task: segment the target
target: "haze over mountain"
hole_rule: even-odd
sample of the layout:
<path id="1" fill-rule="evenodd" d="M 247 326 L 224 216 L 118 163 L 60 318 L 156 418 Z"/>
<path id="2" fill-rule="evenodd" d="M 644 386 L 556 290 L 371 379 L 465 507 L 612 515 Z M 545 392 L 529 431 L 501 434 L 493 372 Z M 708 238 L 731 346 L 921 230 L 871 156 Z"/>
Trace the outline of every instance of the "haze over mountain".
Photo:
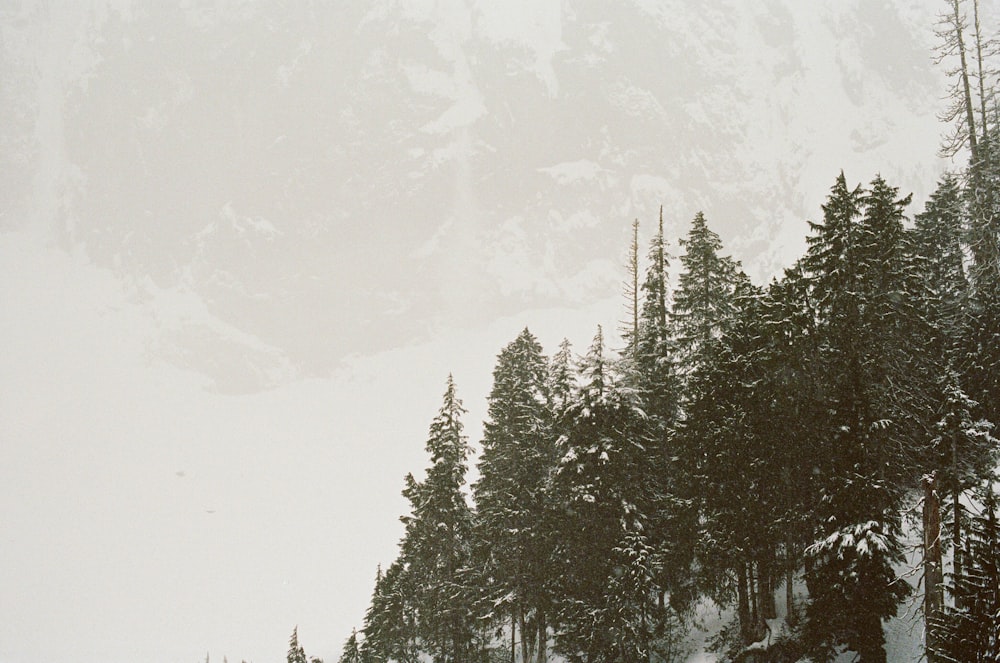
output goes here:
<path id="1" fill-rule="evenodd" d="M 423 440 L 449 370 L 454 372 L 475 442 L 495 352 L 527 323 L 551 350 L 564 334 L 582 346 L 597 324 L 615 326 L 631 220 L 639 218 L 647 238 L 662 204 L 673 247 L 699 209 L 753 278 L 762 283 L 801 254 L 807 227 L 841 168 L 853 183 L 881 174 L 921 204 L 948 163 L 937 158 L 944 79 L 931 62 L 938 1 L 803 3 L 792 0 L 562 2 L 170 3 L 66 1 L 12 3 L 0 8 L 0 304 L 0 596 L 0 658 L 5 661 L 196 660 L 206 652 L 257 661 L 278 660 L 295 622 L 310 653 L 329 659 L 362 616 L 378 561 L 387 562 L 399 533 L 401 477 L 424 466 Z"/>

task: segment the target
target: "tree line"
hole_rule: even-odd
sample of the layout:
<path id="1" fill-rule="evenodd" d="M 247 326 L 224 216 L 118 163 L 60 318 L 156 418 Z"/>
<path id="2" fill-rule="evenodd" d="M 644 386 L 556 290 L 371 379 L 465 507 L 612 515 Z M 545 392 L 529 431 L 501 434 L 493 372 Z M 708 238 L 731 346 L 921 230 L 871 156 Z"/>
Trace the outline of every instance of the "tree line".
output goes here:
<path id="1" fill-rule="evenodd" d="M 884 624 L 909 597 L 922 605 L 928 661 L 1000 661 L 1000 599 L 994 422 L 1000 421 L 1000 120 L 988 65 L 993 43 L 983 37 L 976 1 L 971 24 L 960 0 L 948 0 L 941 29 L 943 61 L 957 61 L 943 153 L 969 155 L 967 168 L 944 176 L 922 210 L 907 218 L 910 199 L 878 175 L 863 185 L 837 174 L 816 222 L 809 222 L 806 253 L 766 285 L 753 284 L 700 212 L 694 216 L 678 259 L 670 255 L 662 213 L 642 261 L 636 223 L 629 251 L 623 347 L 609 351 L 601 327 L 579 357 L 565 340 L 550 357 L 527 328 L 499 352 L 495 367 L 474 484 L 465 486 L 472 450 L 461 421 L 465 411 L 451 376 L 425 442 L 430 464 L 422 481 L 407 475 L 403 492 L 410 504 L 397 559 L 378 571 L 363 627 L 348 638 L 339 663 L 544 663 L 553 656 L 580 663 L 630 663 L 684 660 L 683 642 L 696 606 L 711 602 L 736 616 L 722 652 L 733 660 L 831 660 L 839 651 L 854 650 L 862 663 L 886 662 Z M 919 582 L 916 589 L 903 577 L 907 510 L 916 504 L 921 508 Z M 779 613 L 780 601 L 788 629 L 765 651 L 759 646 Z M 294 633 L 288 663 L 307 661 Z"/>

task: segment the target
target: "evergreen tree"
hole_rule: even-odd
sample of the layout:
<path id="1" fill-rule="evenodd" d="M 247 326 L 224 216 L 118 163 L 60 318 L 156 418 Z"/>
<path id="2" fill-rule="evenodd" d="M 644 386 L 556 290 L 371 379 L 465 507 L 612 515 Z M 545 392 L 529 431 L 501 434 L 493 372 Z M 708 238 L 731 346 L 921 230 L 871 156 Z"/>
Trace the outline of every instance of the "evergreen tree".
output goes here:
<path id="1" fill-rule="evenodd" d="M 956 366 L 958 362 L 957 354 L 964 341 L 965 329 L 965 315 L 969 302 L 969 284 L 964 270 L 962 235 L 965 224 L 964 206 L 961 187 L 956 177 L 949 174 L 942 179 L 926 204 L 923 212 L 915 216 L 913 229 L 909 233 L 910 249 L 914 259 L 914 295 L 924 324 L 926 343 L 921 344 L 920 351 L 927 354 L 929 360 L 942 367 Z"/>
<path id="2" fill-rule="evenodd" d="M 764 385 L 766 362 L 762 293 L 744 274 L 738 273 L 732 303 L 734 311 L 718 339 L 711 340 L 704 350 L 704 360 L 689 378 L 692 394 L 682 432 L 692 447 L 697 446 L 694 481 L 701 486 L 712 486 L 701 497 L 700 569 L 707 588 L 718 601 L 724 602 L 732 592 L 736 594 L 741 637 L 744 646 L 756 640 L 765 620 L 776 616 L 774 594 L 777 573 L 776 542 L 782 540 L 778 528 L 782 504 L 780 489 L 782 474 L 775 449 L 774 422 L 771 418 L 770 395 Z"/>
<path id="3" fill-rule="evenodd" d="M 638 323 L 638 335 L 633 351 L 632 365 L 635 376 L 634 381 L 641 394 L 646 412 L 655 419 L 663 437 L 674 424 L 678 415 L 680 386 L 677 378 L 670 335 L 668 283 L 669 257 L 664 236 L 662 211 L 661 207 L 658 229 L 651 242 L 648 254 L 649 265 L 641 287 L 642 301 Z"/>
<path id="4" fill-rule="evenodd" d="M 575 388 L 575 378 L 572 363 L 572 347 L 568 339 L 563 339 L 557 352 L 553 355 L 549 369 L 549 392 L 552 412 L 554 419 L 558 419 L 569 403 Z"/>
<path id="5" fill-rule="evenodd" d="M 289 643 L 289 648 L 286 659 L 287 663 L 309 663 L 303 648 L 298 642 L 297 625 L 293 630 Z"/>
<path id="6" fill-rule="evenodd" d="M 732 316 L 732 292 L 737 265 L 731 258 L 718 255 L 722 245 L 719 235 L 709 229 L 703 215 L 700 211 L 695 217 L 687 238 L 680 240 L 686 251 L 680 259 L 682 266 L 674 299 L 671 319 L 678 357 L 678 368 L 684 376 L 696 369 L 704 349 L 721 334 L 722 325 Z"/>
<path id="7" fill-rule="evenodd" d="M 494 383 L 489 397 L 488 418 L 484 425 L 483 449 L 478 466 L 480 478 L 472 487 L 477 509 L 476 537 L 479 547 L 478 559 L 483 568 L 485 599 L 480 603 L 492 607 L 488 617 L 499 624 L 507 614 L 510 619 L 512 638 L 515 630 L 521 634 L 521 658 L 525 662 L 536 645 L 538 663 L 544 663 L 550 598 L 549 591 L 552 541 L 544 527 L 548 505 L 548 479 L 555 461 L 555 444 L 549 390 L 548 364 L 535 337 L 526 329 L 501 352 L 494 371 Z"/>
<path id="8" fill-rule="evenodd" d="M 899 514 L 903 492 L 916 465 L 915 394 L 922 390 L 897 388 L 908 380 L 906 338 L 912 327 L 904 310 L 907 260 L 903 251 L 903 210 L 909 199 L 896 199 L 897 191 L 877 176 L 869 190 L 849 189 L 841 172 L 824 207 L 824 222 L 813 227 L 805 263 L 811 277 L 811 294 L 820 314 L 818 362 L 822 367 L 829 410 L 822 427 L 816 466 L 821 478 L 816 511 L 817 541 L 810 547 L 811 563 L 807 577 L 811 596 L 808 630 L 813 645 L 831 647 L 843 644 L 858 652 L 862 663 L 885 662 L 883 619 L 893 616 L 906 586 L 896 580 L 892 564 L 901 561 Z"/>
<path id="9" fill-rule="evenodd" d="M 361 648 L 363 658 L 374 663 L 386 663 L 391 660 L 400 663 L 417 663 L 420 659 L 420 653 L 415 614 L 409 597 L 413 595 L 414 580 L 405 564 L 397 558 L 384 573 L 379 569 L 372 598 L 365 616 L 364 637 Z"/>
<path id="10" fill-rule="evenodd" d="M 821 377 L 815 369 L 815 360 L 818 355 L 817 315 L 809 294 L 809 282 L 801 261 L 785 271 L 781 279 L 773 281 L 760 302 L 761 309 L 760 320 L 763 348 L 760 371 L 763 377 L 757 384 L 756 393 L 766 410 L 767 437 L 774 486 L 775 528 L 780 531 L 776 541 L 781 547 L 781 565 L 785 575 L 785 593 L 788 622 L 794 624 L 797 618 L 794 602 L 793 587 L 795 575 L 801 566 L 801 551 L 812 542 L 812 512 L 817 501 L 816 470 L 819 466 L 817 455 L 819 431 L 815 423 L 823 421 L 828 409 Z"/>
<path id="11" fill-rule="evenodd" d="M 345 642 L 340 658 L 338 659 L 338 663 L 362 663 L 363 659 L 362 654 L 362 650 L 358 638 L 356 629 L 352 629 L 352 633 Z"/>
<path id="12" fill-rule="evenodd" d="M 966 353 L 969 377 L 968 382 L 971 396 L 980 403 L 984 417 L 992 421 L 1000 420 L 1000 148 L 1000 126 L 996 126 L 984 137 L 979 150 L 980 158 L 970 163 L 966 193 L 968 213 L 968 225 L 967 236 L 972 260 L 969 270 L 972 292 L 969 310 L 969 346 Z"/>
<path id="13" fill-rule="evenodd" d="M 439 663 L 451 663 L 469 660 L 474 632 L 468 595 L 459 581 L 470 560 L 472 516 L 462 491 L 470 451 L 460 418 L 465 411 L 457 397 L 453 380 L 449 375 L 441 409 L 431 424 L 426 449 L 432 459 L 425 480 L 420 483 L 408 474 L 403 495 L 410 501 L 412 515 L 403 518 L 406 529 L 401 546 L 401 557 L 410 575 L 416 579 L 412 586 L 412 594 L 406 597 L 416 616 L 415 628 L 419 636 L 421 649 Z"/>
<path id="14" fill-rule="evenodd" d="M 1000 533 L 997 522 L 997 496 L 991 480 L 981 485 L 976 501 L 983 508 L 969 522 L 966 552 L 969 563 L 961 573 L 952 577 L 951 589 L 954 594 L 965 597 L 963 605 L 955 607 L 940 617 L 935 625 L 939 641 L 933 653 L 941 660 L 952 662 L 985 663 L 1000 660 Z"/>
<path id="15" fill-rule="evenodd" d="M 638 424 L 643 418 L 629 392 L 619 389 L 620 382 L 604 353 L 603 337 L 600 328 L 580 367 L 581 386 L 566 413 L 565 435 L 560 439 L 561 458 L 554 477 L 553 498 L 562 514 L 554 559 L 562 564 L 557 570 L 559 601 L 557 647 L 569 660 L 641 661 L 649 658 L 655 624 L 662 621 L 657 614 L 656 555 L 647 538 L 648 525 L 642 507 L 648 500 L 648 455 Z"/>
<path id="16" fill-rule="evenodd" d="M 656 552 L 658 573 L 657 582 L 663 593 L 658 599 L 661 606 L 668 596 L 673 609 L 683 611 L 695 597 L 692 571 L 697 515 L 690 499 L 686 498 L 683 471 L 679 464 L 676 432 L 680 415 L 681 387 L 671 335 L 669 304 L 669 259 L 663 224 L 662 206 L 657 231 L 651 241 L 647 255 L 648 265 L 641 288 L 642 296 L 638 341 L 632 349 L 631 361 L 624 362 L 629 374 L 625 376 L 628 384 L 634 391 L 644 415 L 641 421 L 641 434 L 648 456 L 644 468 L 652 475 L 642 479 L 648 487 L 646 503 L 641 508 L 649 522 L 648 543 Z"/>

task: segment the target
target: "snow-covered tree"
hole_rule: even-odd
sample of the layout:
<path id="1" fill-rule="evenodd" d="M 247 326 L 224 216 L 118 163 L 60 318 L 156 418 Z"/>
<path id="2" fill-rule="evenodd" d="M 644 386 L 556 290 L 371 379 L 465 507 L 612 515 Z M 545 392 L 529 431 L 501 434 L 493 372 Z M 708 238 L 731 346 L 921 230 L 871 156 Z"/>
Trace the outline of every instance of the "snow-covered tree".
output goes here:
<path id="1" fill-rule="evenodd" d="M 345 642 L 343 648 L 342 653 L 337 663 L 362 663 L 363 659 L 362 650 L 356 629 L 352 629 L 352 633 Z"/>
<path id="2" fill-rule="evenodd" d="M 605 354 L 603 336 L 600 329 L 579 367 L 580 386 L 565 414 L 564 434 L 558 443 L 561 457 L 553 479 L 552 493 L 558 534 L 555 555 L 558 593 L 557 646 L 562 654 L 575 661 L 647 661 L 657 625 L 664 620 L 656 613 L 664 608 L 656 603 L 657 553 L 648 540 L 649 527 L 644 507 L 649 504 L 650 491 L 655 490 L 650 469 L 651 458 L 642 434 L 643 415 L 632 393 L 620 389 L 620 379 Z"/>
<path id="3" fill-rule="evenodd" d="M 441 408 L 431 424 L 426 449 L 432 460 L 425 479 L 419 482 L 408 474 L 403 494 L 411 503 L 411 514 L 402 519 L 406 527 L 400 554 L 410 576 L 415 579 L 407 600 L 416 616 L 415 626 L 421 649 L 439 663 L 454 663 L 469 660 L 475 632 L 468 590 L 460 583 L 470 562 L 472 514 L 462 492 L 470 449 L 460 419 L 465 410 L 457 396 L 453 379 L 449 374 Z"/>
<path id="4" fill-rule="evenodd" d="M 303 648 L 298 642 L 297 625 L 290 636 L 289 647 L 286 658 L 287 663 L 309 663 Z"/>
<path id="5" fill-rule="evenodd" d="M 823 209 L 824 222 L 812 225 L 805 265 L 810 277 L 810 294 L 819 314 L 816 368 L 822 371 L 828 413 L 818 424 L 822 432 L 815 458 L 819 498 L 814 511 L 817 540 L 812 546 L 807 576 L 811 598 L 808 629 L 813 646 L 832 647 L 843 644 L 859 653 L 862 663 L 885 661 L 882 620 L 893 616 L 907 586 L 896 580 L 892 566 L 902 558 L 899 545 L 901 497 L 915 470 L 920 446 L 918 420 L 923 390 L 909 383 L 920 376 L 911 372 L 907 338 L 913 328 L 906 306 L 907 260 L 904 252 L 903 210 L 909 198 L 897 199 L 897 191 L 877 176 L 869 189 L 849 188 L 841 172 Z"/>
<path id="6" fill-rule="evenodd" d="M 722 245 L 719 236 L 708 228 L 704 215 L 699 211 L 695 217 L 687 237 L 680 241 L 686 252 L 680 258 L 682 268 L 674 298 L 671 314 L 675 344 L 678 354 L 678 366 L 682 374 L 688 374 L 697 367 L 702 352 L 712 340 L 718 337 L 725 322 L 732 314 L 732 293 L 737 264 L 730 257 L 718 255 Z"/>
<path id="7" fill-rule="evenodd" d="M 498 624 L 509 618 L 512 632 L 520 632 L 522 661 L 526 661 L 536 646 L 538 663 L 545 661 L 548 613 L 551 601 L 549 589 L 552 540 L 544 526 L 548 505 L 548 480 L 555 461 L 555 445 L 549 389 L 549 366 L 535 337 L 526 329 L 500 352 L 493 375 L 494 383 L 489 397 L 488 418 L 484 425 L 483 449 L 478 466 L 480 478 L 472 487 L 478 515 L 476 521 L 477 561 L 482 571 L 484 599 L 481 603 L 489 608 L 488 618 Z"/>
<path id="8" fill-rule="evenodd" d="M 365 615 L 364 634 L 361 650 L 363 659 L 375 663 L 385 663 L 392 661 L 399 663 L 417 663 L 420 659 L 420 653 L 415 614 L 409 597 L 413 595 L 414 580 L 403 563 L 397 558 L 384 573 L 379 567 L 371 601 Z"/>

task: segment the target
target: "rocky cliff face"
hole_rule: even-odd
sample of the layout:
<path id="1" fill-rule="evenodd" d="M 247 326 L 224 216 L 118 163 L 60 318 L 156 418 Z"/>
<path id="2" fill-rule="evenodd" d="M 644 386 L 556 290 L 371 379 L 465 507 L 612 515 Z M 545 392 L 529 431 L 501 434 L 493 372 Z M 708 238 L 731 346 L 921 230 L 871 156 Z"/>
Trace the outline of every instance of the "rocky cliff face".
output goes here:
<path id="1" fill-rule="evenodd" d="M 867 181 L 877 172 L 919 198 L 932 188 L 940 165 L 935 157 L 942 80 L 930 60 L 936 3 L 825 3 L 806 9 L 796 0 L 603 3 L 599 2 L 151 3 L 106 0 L 83 5 L 23 2 L 0 10 L 0 172 L 2 228 L 31 227 L 64 246 L 77 248 L 127 282 L 137 301 L 162 306 L 163 333 L 154 343 L 158 355 L 206 373 L 224 390 L 256 390 L 300 375 L 325 374 L 345 356 L 396 346 L 444 324 L 473 325 L 520 309 L 614 297 L 632 218 L 652 227 L 662 203 L 670 237 L 682 236 L 695 212 L 703 209 L 732 252 L 759 281 L 800 255 L 806 228 L 841 167 L 852 181 Z M 188 305 L 209 315 L 188 315 Z"/>

